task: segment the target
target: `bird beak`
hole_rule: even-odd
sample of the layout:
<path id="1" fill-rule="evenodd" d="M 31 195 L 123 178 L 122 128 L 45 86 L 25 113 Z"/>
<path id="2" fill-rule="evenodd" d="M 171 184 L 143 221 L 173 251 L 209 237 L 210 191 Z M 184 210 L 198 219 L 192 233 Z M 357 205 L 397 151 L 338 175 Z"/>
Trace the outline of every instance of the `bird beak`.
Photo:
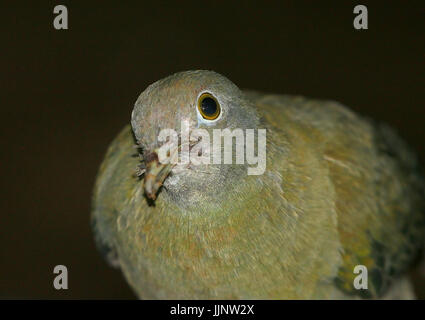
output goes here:
<path id="1" fill-rule="evenodd" d="M 146 169 L 144 176 L 144 187 L 146 196 L 154 201 L 156 199 L 156 195 L 159 189 L 175 165 L 170 163 L 160 163 L 158 156 L 158 151 L 154 150 L 153 152 L 148 152 L 145 157 Z"/>

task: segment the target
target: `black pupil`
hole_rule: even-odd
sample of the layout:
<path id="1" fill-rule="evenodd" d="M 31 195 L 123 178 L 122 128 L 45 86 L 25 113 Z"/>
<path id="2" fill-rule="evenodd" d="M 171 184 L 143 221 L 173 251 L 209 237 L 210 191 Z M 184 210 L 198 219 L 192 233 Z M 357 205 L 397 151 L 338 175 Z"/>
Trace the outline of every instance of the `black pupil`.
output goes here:
<path id="1" fill-rule="evenodd" d="M 215 100 L 209 97 L 207 97 L 203 99 L 201 104 L 201 108 L 204 114 L 208 116 L 211 116 L 215 114 L 217 110 L 217 105 Z"/>

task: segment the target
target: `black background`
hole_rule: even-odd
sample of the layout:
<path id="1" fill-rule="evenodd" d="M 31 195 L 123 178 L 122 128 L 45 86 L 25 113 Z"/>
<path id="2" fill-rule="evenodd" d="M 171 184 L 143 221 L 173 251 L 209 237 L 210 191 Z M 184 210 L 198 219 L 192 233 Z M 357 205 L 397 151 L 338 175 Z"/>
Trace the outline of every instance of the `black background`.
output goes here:
<path id="1" fill-rule="evenodd" d="M 2 121 L 0 128 L 2 147 L 0 154 L 1 173 L 0 222 L 0 297 L 15 298 L 135 298 L 120 273 L 109 268 L 95 250 L 89 223 L 91 192 L 96 172 L 108 144 L 123 125 L 129 122 L 133 102 L 147 85 L 174 72 L 191 69 L 211 69 L 225 75 L 240 87 L 279 93 L 297 94 L 340 101 L 358 112 L 390 123 L 417 152 L 422 162 L 425 158 L 424 133 L 424 16 L 424 1 L 361 1 L 282 1 L 278 3 L 252 2 L 179 1 L 173 4 L 146 1 L 141 4 L 77 1 L 34 2 L 4 1 L 0 3 L 0 98 Z M 359 3 L 367 5 L 369 12 L 369 29 L 361 31 L 353 29 L 353 7 Z M 59 264 L 67 265 L 69 273 L 69 290 L 56 291 L 53 287 L 53 267 Z M 67 5 L 69 15 L 69 30 L 53 29 L 53 7 L 59 4 Z"/>

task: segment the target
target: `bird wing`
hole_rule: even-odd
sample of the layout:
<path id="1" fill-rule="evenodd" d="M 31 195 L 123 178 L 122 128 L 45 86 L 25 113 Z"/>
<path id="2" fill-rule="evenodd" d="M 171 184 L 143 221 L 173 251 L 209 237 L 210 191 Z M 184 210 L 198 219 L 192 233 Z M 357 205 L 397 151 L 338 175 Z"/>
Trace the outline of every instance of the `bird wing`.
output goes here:
<path id="1" fill-rule="evenodd" d="M 330 101 L 313 100 L 295 96 L 266 95 L 255 92 L 245 92 L 261 111 L 267 115 L 269 106 L 277 104 L 287 120 L 296 122 L 298 126 L 304 126 L 306 132 L 313 132 L 317 137 L 315 147 L 320 148 L 323 162 L 327 165 L 329 177 L 334 187 L 335 195 L 334 203 L 337 214 L 339 236 L 341 244 L 342 263 L 335 279 L 337 286 L 345 292 L 367 297 L 378 297 L 384 294 L 393 280 L 406 270 L 423 242 L 425 224 L 424 213 L 424 186 L 416 159 L 401 139 L 388 127 L 376 124 L 357 115 L 338 103 Z M 356 276 L 353 272 L 356 265 L 363 265 L 368 268 L 369 290 L 358 290 L 354 288 L 353 281 Z M 279 116 L 273 107 L 273 116 L 268 115 L 268 122 L 274 122 L 279 127 Z"/>
<path id="2" fill-rule="evenodd" d="M 338 228 L 343 249 L 342 255 L 343 263 L 336 279 L 337 285 L 345 291 L 361 295 L 368 298 L 381 296 L 388 290 L 394 279 L 404 273 L 415 257 L 423 241 L 424 225 L 423 183 L 416 160 L 401 139 L 388 127 L 359 119 L 355 121 L 347 119 L 324 148 L 324 157 L 328 162 L 330 178 L 333 182 L 336 194 L 335 204 L 338 215 Z M 353 285 L 353 281 L 356 276 L 352 269 L 357 265 L 367 266 L 369 283 L 369 290 L 356 290 Z"/>
<path id="3" fill-rule="evenodd" d="M 136 150 L 131 128 L 128 124 L 121 131 L 115 138 L 108 148 L 107 152 L 98 172 L 95 184 L 92 201 L 92 210 L 91 221 L 95 235 L 95 240 L 97 247 L 108 263 L 115 267 L 119 267 L 119 261 L 115 247 L 115 237 L 119 212 L 121 212 L 129 194 L 139 180 L 134 176 L 137 167 L 140 162 Z"/>

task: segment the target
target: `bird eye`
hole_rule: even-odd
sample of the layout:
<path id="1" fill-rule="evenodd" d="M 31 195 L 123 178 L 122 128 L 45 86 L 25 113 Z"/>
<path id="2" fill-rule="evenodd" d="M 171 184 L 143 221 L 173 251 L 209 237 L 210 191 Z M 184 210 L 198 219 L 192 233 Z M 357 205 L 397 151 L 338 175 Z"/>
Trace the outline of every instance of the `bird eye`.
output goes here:
<path id="1" fill-rule="evenodd" d="M 202 117 L 207 120 L 213 120 L 217 119 L 220 114 L 221 111 L 220 106 L 216 98 L 210 94 L 208 93 L 204 93 L 199 97 L 198 104 L 198 109 Z"/>

